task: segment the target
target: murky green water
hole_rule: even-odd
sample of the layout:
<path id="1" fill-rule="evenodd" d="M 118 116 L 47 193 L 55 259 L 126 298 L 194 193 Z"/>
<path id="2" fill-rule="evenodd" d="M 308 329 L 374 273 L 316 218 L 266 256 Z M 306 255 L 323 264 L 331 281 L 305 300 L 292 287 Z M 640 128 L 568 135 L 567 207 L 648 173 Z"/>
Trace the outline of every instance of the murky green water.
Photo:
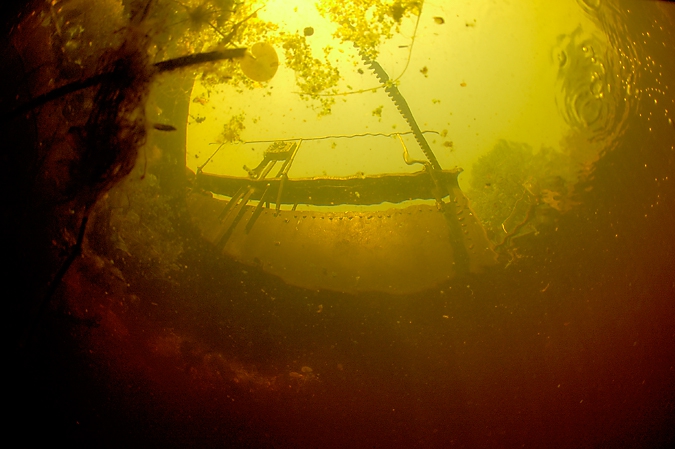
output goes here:
<path id="1" fill-rule="evenodd" d="M 51 440 L 86 446 L 273 447 L 667 447 L 673 442 L 675 319 L 674 169 L 675 159 L 673 36 L 675 12 L 669 3 L 636 1 L 494 2 L 320 2 L 321 12 L 311 2 L 79 1 L 35 2 L 8 33 L 1 111 L 10 151 L 3 161 L 17 169 L 7 177 L 8 206 L 4 219 L 15 241 L 9 244 L 10 277 L 25 287 L 13 307 L 17 379 L 23 398 L 15 403 L 17 423 L 46 428 Z M 154 63 L 211 51 L 220 61 L 172 71 Z M 252 50 L 262 40 L 275 48 L 279 65 Z M 234 46 L 251 48 L 247 63 L 225 57 Z M 46 434 L 29 434 L 26 445 L 42 445 Z M 267 161 L 277 165 L 261 176 Z"/>

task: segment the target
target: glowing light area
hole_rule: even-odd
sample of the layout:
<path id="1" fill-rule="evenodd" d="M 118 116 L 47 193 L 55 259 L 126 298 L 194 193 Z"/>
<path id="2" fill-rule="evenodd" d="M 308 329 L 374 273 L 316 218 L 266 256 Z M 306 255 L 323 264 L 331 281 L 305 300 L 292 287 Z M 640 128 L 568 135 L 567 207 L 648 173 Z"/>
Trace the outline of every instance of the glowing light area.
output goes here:
<path id="1" fill-rule="evenodd" d="M 417 15 L 403 19 L 400 32 L 384 44 L 377 59 L 391 79 L 397 80 L 400 92 L 407 101 L 420 128 L 427 131 L 426 138 L 443 168 L 463 167 L 469 175 L 473 162 L 502 139 L 525 143 L 536 149 L 545 146 L 559 148 L 560 140 L 568 129 L 554 101 L 559 64 L 554 55 L 556 38 L 581 26 L 586 30 L 595 30 L 594 26 L 574 2 L 541 2 L 492 3 L 464 1 L 425 2 L 414 39 Z M 344 176 L 357 174 L 400 173 L 420 170 L 420 165 L 407 166 L 403 161 L 401 144 L 386 135 L 411 131 L 370 69 L 364 65 L 351 43 L 342 43 L 330 37 L 337 27 L 316 12 L 313 1 L 269 1 L 258 17 L 279 24 L 279 32 L 304 34 L 316 58 L 322 58 L 326 47 L 331 46 L 328 58 L 339 70 L 341 79 L 331 115 L 317 117 L 317 102 L 301 100 L 294 72 L 287 67 L 282 48 L 276 47 L 281 64 L 275 78 L 257 88 L 240 92 L 228 85 L 209 91 L 197 81 L 194 87 L 188 129 L 188 167 L 194 172 L 212 156 L 204 172 L 246 177 L 243 166 L 254 167 L 262 160 L 263 153 L 272 140 L 305 139 L 289 173 L 289 177 Z M 245 143 L 223 143 L 223 127 L 237 116 L 244 126 L 239 138 Z M 423 160 L 425 156 L 409 134 L 404 139 L 413 159 Z M 368 133 L 379 136 L 344 138 Z M 460 182 L 466 182 L 468 175 L 461 175 Z"/>

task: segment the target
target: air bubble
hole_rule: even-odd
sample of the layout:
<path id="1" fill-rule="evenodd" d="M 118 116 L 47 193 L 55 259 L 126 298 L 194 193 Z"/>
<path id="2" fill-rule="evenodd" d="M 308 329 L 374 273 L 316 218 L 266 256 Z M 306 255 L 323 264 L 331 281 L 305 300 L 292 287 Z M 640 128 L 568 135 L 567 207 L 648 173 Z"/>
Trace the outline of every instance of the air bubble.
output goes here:
<path id="1" fill-rule="evenodd" d="M 603 80 L 600 78 L 595 78 L 595 79 L 591 84 L 590 88 L 591 92 L 595 98 L 601 98 L 603 95 Z"/>
<path id="2" fill-rule="evenodd" d="M 567 55 L 565 51 L 560 51 L 558 54 L 558 56 L 559 66 L 562 67 L 566 64 L 567 60 Z"/>

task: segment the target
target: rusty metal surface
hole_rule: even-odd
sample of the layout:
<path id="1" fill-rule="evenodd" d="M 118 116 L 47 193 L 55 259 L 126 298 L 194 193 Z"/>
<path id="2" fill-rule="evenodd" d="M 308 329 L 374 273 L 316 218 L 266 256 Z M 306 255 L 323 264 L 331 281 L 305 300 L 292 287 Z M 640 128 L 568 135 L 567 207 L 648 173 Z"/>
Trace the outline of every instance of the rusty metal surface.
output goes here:
<path id="1" fill-rule="evenodd" d="M 463 195 L 446 205 L 444 212 L 431 205 L 415 205 L 400 209 L 368 212 L 337 212 L 333 213 L 281 210 L 278 214 L 272 209 L 264 208 L 251 227 L 250 222 L 255 208 L 247 205 L 231 207 L 223 214 L 228 202 L 195 192 L 188 201 L 193 220 L 207 240 L 221 247 L 224 253 L 243 263 L 262 267 L 267 272 L 280 277 L 287 283 L 311 289 L 327 289 L 344 292 L 380 291 L 397 294 L 405 294 L 428 289 L 454 276 L 461 271 L 479 272 L 483 267 L 494 265 L 496 258 L 483 229 L 472 214 Z M 466 261 L 459 261 L 457 246 L 459 240 Z M 457 227 L 449 226 L 452 220 L 456 220 Z"/>
<path id="2" fill-rule="evenodd" d="M 434 181 L 427 171 L 420 171 L 414 173 L 340 177 L 323 177 L 286 180 L 281 202 L 287 204 L 297 203 L 327 206 L 342 204 L 372 205 L 387 202 L 397 203 L 413 199 L 434 199 Z M 272 198 L 276 198 L 281 178 L 252 179 L 200 173 L 197 177 L 197 187 L 222 195 L 233 196 L 241 187 L 250 187 L 254 189 L 252 199 L 258 200 L 268 185 L 271 189 Z M 440 170 L 435 173 L 436 178 L 448 185 L 456 186 L 460 169 Z"/>

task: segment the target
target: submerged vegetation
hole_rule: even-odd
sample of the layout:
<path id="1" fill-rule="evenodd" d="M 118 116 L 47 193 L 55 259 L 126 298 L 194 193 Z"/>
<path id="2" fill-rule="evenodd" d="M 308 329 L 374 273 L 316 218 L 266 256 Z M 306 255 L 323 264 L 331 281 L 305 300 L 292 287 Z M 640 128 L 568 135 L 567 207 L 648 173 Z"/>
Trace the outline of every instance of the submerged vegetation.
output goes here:
<path id="1" fill-rule="evenodd" d="M 277 24 L 259 19 L 258 13 L 266 7 L 266 1 L 210 0 L 103 0 L 99 2 L 80 0 L 56 0 L 39 3 L 16 29 L 13 37 L 27 75 L 19 96 L 2 104 L 4 120 L 34 122 L 36 146 L 24 154 L 35 154 L 30 164 L 20 164 L 28 173 L 17 173 L 17 178 L 32 179 L 34 184 L 25 191 L 50 193 L 26 201 L 37 209 L 52 210 L 59 221 L 49 238 L 62 256 L 67 247 L 65 261 L 52 280 L 52 292 L 69 265 L 80 254 L 90 213 L 99 199 L 133 170 L 140 155 L 143 160 L 140 177 L 150 179 L 147 163 L 148 150 L 140 151 L 152 135 L 162 131 L 176 130 L 175 126 L 150 122 L 146 117 L 146 105 L 152 83 L 165 73 L 178 70 L 188 71 L 208 87 L 226 83 L 241 89 L 252 89 L 270 76 L 253 68 L 246 74 L 239 63 L 249 49 L 262 42 L 283 48 L 286 66 L 295 72 L 300 98 L 319 101 L 321 114 L 328 114 L 334 99 L 324 94 L 334 94 L 341 75 L 328 59 L 331 47 L 323 48 L 323 55 L 315 55 L 305 39 L 313 34 L 301 29 L 294 34 L 280 31 Z M 365 52 L 374 56 L 380 43 L 391 36 L 404 17 L 420 13 L 421 2 L 371 1 L 353 3 L 322 1 L 320 11 L 340 24 L 336 37 L 355 43 Z M 243 128 L 243 118 L 236 115 L 223 131 L 224 140 L 237 140 Z M 24 38 L 30 45 L 19 43 Z"/>
<path id="2" fill-rule="evenodd" d="M 576 180 L 570 166 L 568 157 L 552 148 L 542 147 L 538 152 L 526 144 L 501 140 L 475 163 L 471 171 L 472 175 L 470 189 L 467 194 L 471 199 L 473 208 L 495 243 L 502 243 L 511 233 L 538 232 L 538 226 L 548 224 L 559 214 L 569 209 L 572 203 L 573 186 Z"/>
<path id="3" fill-rule="evenodd" d="M 333 0 L 321 0 L 317 5 L 320 12 L 339 25 L 339 27 L 333 36 L 344 42 L 351 42 L 356 46 L 370 59 L 376 59 L 379 52 L 379 46 L 384 40 L 393 37 L 393 33 L 399 31 L 402 20 L 406 17 L 420 14 L 423 1 L 399 1 L 387 2 L 380 0 L 357 0 L 346 3 Z"/>

